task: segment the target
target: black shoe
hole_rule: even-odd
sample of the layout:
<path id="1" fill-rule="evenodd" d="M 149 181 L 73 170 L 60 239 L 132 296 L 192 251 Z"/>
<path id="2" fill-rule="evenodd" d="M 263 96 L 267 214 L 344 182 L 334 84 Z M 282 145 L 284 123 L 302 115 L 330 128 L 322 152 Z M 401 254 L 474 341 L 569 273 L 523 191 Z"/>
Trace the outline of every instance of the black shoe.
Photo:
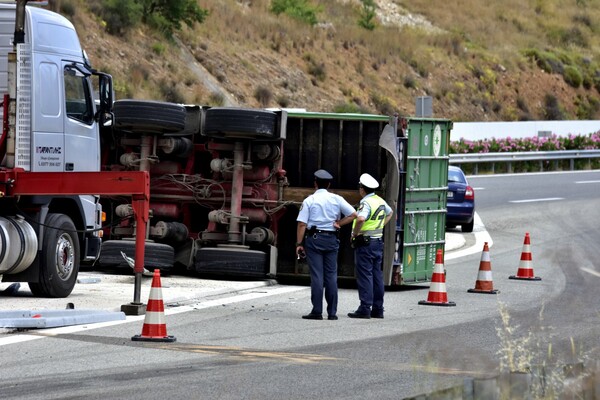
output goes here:
<path id="1" fill-rule="evenodd" d="M 365 319 L 369 319 L 372 317 L 368 314 L 361 313 L 357 312 L 351 312 L 353 313 L 348 313 L 348 317 L 353 318 Z"/>
<path id="2" fill-rule="evenodd" d="M 384 317 L 383 313 L 373 312 L 372 312 L 370 316 L 371 316 L 371 318 L 383 319 Z"/>
<path id="3" fill-rule="evenodd" d="M 338 317 L 335 315 L 329 315 L 327 319 L 330 320 L 338 320 Z"/>
<path id="4" fill-rule="evenodd" d="M 323 316 L 321 314 L 317 314 L 309 313 L 311 314 L 303 315 L 302 318 L 304 319 L 319 320 L 323 320 Z"/>

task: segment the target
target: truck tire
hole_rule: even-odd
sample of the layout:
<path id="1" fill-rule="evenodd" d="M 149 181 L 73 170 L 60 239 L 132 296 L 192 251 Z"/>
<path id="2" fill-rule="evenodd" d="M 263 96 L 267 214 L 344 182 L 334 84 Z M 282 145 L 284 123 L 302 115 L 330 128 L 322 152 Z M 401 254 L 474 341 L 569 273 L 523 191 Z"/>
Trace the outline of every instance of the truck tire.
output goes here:
<path id="1" fill-rule="evenodd" d="M 113 110 L 116 129 L 138 134 L 151 133 L 173 133 L 181 131 L 186 127 L 186 110 L 185 106 L 178 104 L 163 102 L 152 101 L 132 100 L 127 99 L 114 101 Z"/>
<path id="2" fill-rule="evenodd" d="M 278 116 L 275 112 L 264 110 L 247 109 L 237 108 L 217 108 L 211 108 L 206 110 L 205 115 L 204 127 L 202 134 L 206 136 L 220 138 L 224 137 L 231 138 L 272 139 L 276 139 L 277 125 Z"/>
<path id="3" fill-rule="evenodd" d="M 121 252 L 125 253 L 128 257 L 135 258 L 135 241 L 131 240 L 109 240 L 103 242 L 99 258 L 96 264 L 101 267 L 123 267 L 130 268 L 126 261 L 122 256 Z M 174 250 L 172 246 L 160 243 L 145 242 L 144 267 L 150 270 L 159 269 L 162 271 L 168 271 L 173 267 L 174 261 Z"/>
<path id="4" fill-rule="evenodd" d="M 224 247 L 205 247 L 198 250 L 195 257 L 195 268 L 198 273 L 225 275 L 240 277 L 251 277 L 266 278 L 268 270 L 268 258 L 265 252 L 255 250 L 230 248 Z"/>
<path id="5" fill-rule="evenodd" d="M 74 223 L 67 215 L 50 213 L 46 219 L 44 225 L 42 249 L 39 259 L 40 275 L 38 283 L 29 283 L 30 289 L 35 296 L 41 297 L 64 298 L 71 294 L 76 282 L 80 264 L 80 250 L 79 241 Z"/>

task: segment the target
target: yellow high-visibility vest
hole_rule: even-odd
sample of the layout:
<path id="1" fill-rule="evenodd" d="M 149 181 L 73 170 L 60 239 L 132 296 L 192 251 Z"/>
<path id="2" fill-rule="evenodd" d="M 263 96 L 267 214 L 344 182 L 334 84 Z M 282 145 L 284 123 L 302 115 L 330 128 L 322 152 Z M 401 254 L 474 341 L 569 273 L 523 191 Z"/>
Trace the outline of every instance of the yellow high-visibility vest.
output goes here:
<path id="1" fill-rule="evenodd" d="M 383 230 L 386 213 L 385 201 L 377 195 L 366 197 L 362 202 L 367 202 L 370 208 L 370 214 L 361 227 L 360 234 L 372 237 L 381 237 L 383 234 Z M 356 218 L 353 222 L 353 229 L 356 222 Z"/>

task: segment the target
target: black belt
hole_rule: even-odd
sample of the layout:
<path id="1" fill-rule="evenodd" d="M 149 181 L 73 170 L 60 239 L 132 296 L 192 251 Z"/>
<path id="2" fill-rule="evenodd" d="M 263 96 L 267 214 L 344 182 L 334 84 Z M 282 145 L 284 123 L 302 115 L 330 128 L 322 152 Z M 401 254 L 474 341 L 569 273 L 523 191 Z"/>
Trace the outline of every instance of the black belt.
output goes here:
<path id="1" fill-rule="evenodd" d="M 376 237 L 370 236 L 365 236 L 365 237 L 367 240 L 376 241 L 374 240 L 381 241 L 383 240 L 383 237 Z"/>
<path id="2" fill-rule="evenodd" d="M 334 235 L 337 237 L 339 237 L 339 231 L 333 231 L 314 229 L 310 229 L 306 231 L 306 236 L 313 235 L 316 239 L 316 236 L 317 234 Z"/>

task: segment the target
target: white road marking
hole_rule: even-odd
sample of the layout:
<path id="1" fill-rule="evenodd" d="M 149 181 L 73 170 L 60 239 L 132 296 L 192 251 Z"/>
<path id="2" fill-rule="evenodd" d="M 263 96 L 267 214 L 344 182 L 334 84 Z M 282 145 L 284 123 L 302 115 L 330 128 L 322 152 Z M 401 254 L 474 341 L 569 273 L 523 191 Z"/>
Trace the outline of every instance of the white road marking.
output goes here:
<path id="1" fill-rule="evenodd" d="M 600 277 L 600 272 L 599 272 L 595 270 L 590 269 L 586 267 L 580 267 L 581 270 L 597 277 Z"/>
<path id="2" fill-rule="evenodd" d="M 196 310 L 219 306 L 281 294 L 289 293 L 304 290 L 310 290 L 310 287 L 302 286 L 294 286 L 272 287 L 253 288 L 251 292 L 213 300 L 201 301 L 193 305 L 170 308 L 166 304 L 164 314 L 171 315 Z M 31 330 L 31 335 L 26 332 L 20 334 L 16 334 L 4 337 L 0 337 L 0 346 L 40 339 L 45 337 L 84 331 L 138 321 L 144 320 L 146 315 L 138 316 L 127 316 L 125 320 L 113 321 L 101 323 L 68 326 L 41 330 Z"/>
<path id="3" fill-rule="evenodd" d="M 564 198 L 560 198 L 556 197 L 557 198 L 544 198 L 534 199 L 514 200 L 508 202 L 510 203 L 523 203 L 538 202 L 553 201 L 564 200 Z"/>
<path id="4" fill-rule="evenodd" d="M 444 256 L 445 260 L 449 260 L 458 258 L 482 252 L 484 243 L 487 242 L 490 249 L 493 245 L 493 240 L 487 231 L 482 221 L 477 212 L 475 214 L 475 220 L 474 229 L 473 233 L 476 241 L 474 245 L 464 249 L 456 251 L 454 251 Z"/>
<path id="5" fill-rule="evenodd" d="M 575 181 L 575 184 L 583 184 L 596 183 L 600 183 L 600 180 L 590 180 L 588 181 Z"/>

